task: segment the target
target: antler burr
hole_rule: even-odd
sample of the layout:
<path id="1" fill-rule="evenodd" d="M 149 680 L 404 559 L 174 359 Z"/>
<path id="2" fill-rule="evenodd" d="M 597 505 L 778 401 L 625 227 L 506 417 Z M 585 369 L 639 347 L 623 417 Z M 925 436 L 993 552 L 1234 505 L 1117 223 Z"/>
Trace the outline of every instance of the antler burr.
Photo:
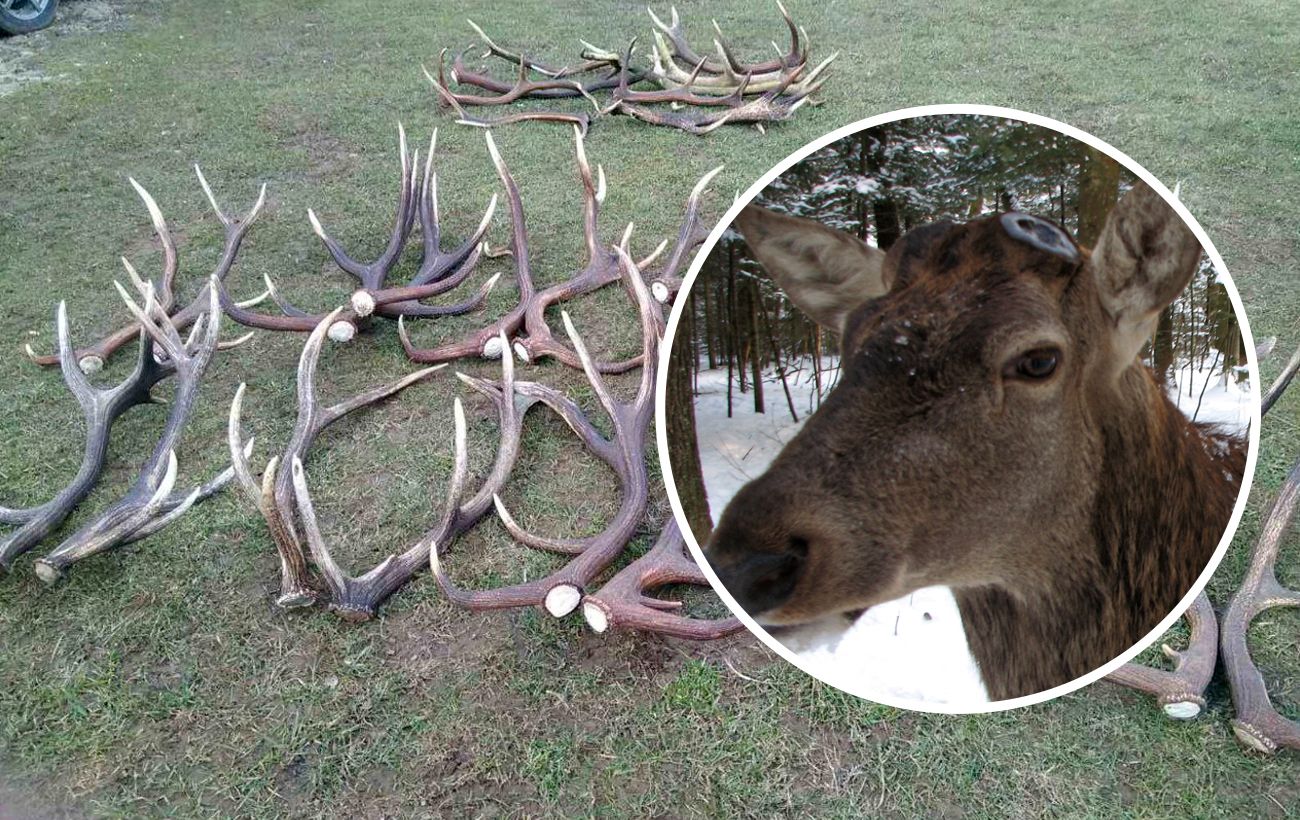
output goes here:
<path id="1" fill-rule="evenodd" d="M 681 602 L 654 597 L 648 593 L 665 586 L 681 583 L 709 588 L 709 583 L 692 557 L 685 552 L 684 540 L 675 520 L 670 516 L 657 540 L 648 552 L 618 572 L 597 591 L 583 599 L 583 615 L 590 627 L 598 633 L 614 630 L 632 630 L 650 632 L 694 640 L 712 640 L 740 632 L 744 627 L 739 618 L 699 619 L 680 616 Z"/>

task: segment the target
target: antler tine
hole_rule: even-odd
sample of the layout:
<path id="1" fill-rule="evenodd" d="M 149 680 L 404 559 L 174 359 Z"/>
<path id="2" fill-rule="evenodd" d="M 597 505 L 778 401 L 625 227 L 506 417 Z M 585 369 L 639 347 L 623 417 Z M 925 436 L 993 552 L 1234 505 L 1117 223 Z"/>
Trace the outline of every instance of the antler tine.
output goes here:
<path id="1" fill-rule="evenodd" d="M 386 247 L 377 258 L 368 263 L 360 262 L 346 252 L 339 243 L 326 232 L 312 209 L 308 209 L 308 218 L 312 228 L 338 266 L 358 279 L 364 290 L 377 290 L 383 287 L 386 277 L 399 258 L 405 246 L 414 223 L 415 209 L 415 182 L 413 178 L 413 165 L 418 164 L 408 151 L 407 139 L 404 126 L 398 122 L 398 140 L 400 171 L 399 195 L 395 209 L 393 225 Z"/>
<path id="2" fill-rule="evenodd" d="M 1280 397 L 1300 369 L 1300 348 L 1297 348 L 1288 361 L 1279 375 L 1265 393 L 1261 401 L 1261 413 L 1267 413 Z"/>
<path id="3" fill-rule="evenodd" d="M 1232 599 L 1221 623 L 1221 652 L 1236 713 L 1231 725 L 1239 741 L 1251 749 L 1271 754 L 1284 747 L 1300 750 L 1300 722 L 1283 717 L 1271 703 L 1263 677 L 1251 656 L 1247 634 L 1252 621 L 1268 609 L 1300 606 L 1300 592 L 1284 588 L 1278 581 L 1275 568 L 1284 538 L 1288 534 L 1300 503 L 1300 460 L 1296 461 L 1287 475 L 1277 496 L 1265 517 L 1245 578 Z"/>
<path id="4" fill-rule="evenodd" d="M 482 356 L 490 358 L 508 353 L 508 349 L 499 348 L 498 338 L 503 332 L 507 339 L 516 333 L 522 325 L 527 308 L 535 294 L 532 276 L 523 206 L 520 192 L 489 131 L 484 133 L 487 149 L 505 190 L 511 218 L 511 249 L 519 295 L 516 307 L 488 326 L 473 332 L 459 340 L 431 349 L 415 348 L 400 317 L 398 324 L 399 336 L 408 357 L 413 361 L 425 363 L 445 362 L 466 356 Z"/>
<path id="5" fill-rule="evenodd" d="M 241 382 L 232 401 L 228 417 L 227 432 L 227 439 L 230 451 L 232 468 L 237 482 L 248 498 L 255 504 L 261 504 L 261 488 L 253 478 L 248 459 L 251 454 L 252 437 L 247 447 L 243 442 L 241 428 L 243 402 L 247 387 L 247 383 Z"/>
<path id="6" fill-rule="evenodd" d="M 422 234 L 423 258 L 419 269 L 409 282 L 410 287 L 445 281 L 458 283 L 468 276 L 478 261 L 481 243 L 489 228 L 497 206 L 498 196 L 494 193 L 475 231 L 456 248 L 444 254 L 440 247 L 441 234 L 437 174 L 432 169 L 432 158 L 436 147 L 437 129 L 433 131 L 419 193 L 419 216 Z M 445 290 L 450 290 L 456 284 L 449 284 Z"/>
<path id="7" fill-rule="evenodd" d="M 123 286 L 115 280 L 114 286 L 128 309 L 143 329 L 164 352 L 168 358 L 175 360 L 184 356 L 184 344 L 174 326 L 168 321 L 157 321 L 149 314 L 155 311 L 156 297 L 151 285 L 146 287 L 145 304 L 143 308 L 139 307 Z"/>
<path id="8" fill-rule="evenodd" d="M 48 501 L 38 506 L 22 509 L 0 509 L 0 521 L 19 527 L 0 540 L 0 570 L 8 569 L 16 558 L 26 552 L 54 531 L 88 495 L 98 480 L 104 467 L 111 428 L 117 418 L 133 406 L 150 402 L 150 389 L 173 371 L 163 367 L 154 359 L 152 342 L 144 332 L 136 329 L 134 334 L 140 341 L 137 363 L 132 373 L 113 388 L 100 389 L 90 384 L 77 360 L 70 336 L 65 304 L 61 302 L 56 310 L 56 332 L 64 381 L 82 409 L 86 428 L 83 457 L 76 476 Z"/>
<path id="9" fill-rule="evenodd" d="M 155 200 L 145 188 L 132 177 L 128 177 L 128 181 L 147 208 L 155 231 L 162 246 L 164 255 L 163 269 L 156 286 L 164 310 L 170 310 L 174 297 L 174 282 L 178 267 L 178 255 L 176 246 L 162 213 Z"/>
<path id="10" fill-rule="evenodd" d="M 719 165 L 703 175 L 697 182 L 688 198 L 686 210 L 673 251 L 668 261 L 651 286 L 652 295 L 661 303 L 667 303 L 680 287 L 682 281 L 678 272 L 690 255 L 707 237 L 709 230 L 704 224 L 701 215 L 701 205 L 704 194 L 712 180 L 725 169 L 725 165 Z M 638 267 L 644 267 L 644 261 Z"/>
<path id="11" fill-rule="evenodd" d="M 593 264 L 602 252 L 598 231 L 599 207 L 603 203 L 606 192 L 606 183 L 603 168 L 599 171 L 599 186 L 595 181 L 586 152 L 582 130 L 575 125 L 574 129 L 575 155 L 584 192 L 584 235 L 588 264 Z"/>
<path id="12" fill-rule="evenodd" d="M 467 23 L 484 42 L 488 49 L 488 53 L 537 72 L 546 76 L 553 77 L 561 76 L 562 70 L 551 69 L 537 63 L 528 60 L 521 54 L 513 53 L 499 46 L 484 32 L 482 28 L 471 19 L 467 19 Z"/>
<path id="13" fill-rule="evenodd" d="M 639 270 L 629 254 L 626 243 L 617 248 L 625 283 L 634 297 L 641 322 L 643 339 L 643 362 L 641 382 L 633 408 L 634 413 L 640 414 L 653 403 L 662 321 L 662 314 L 657 302 L 653 300 Z"/>
<path id="14" fill-rule="evenodd" d="M 708 587 L 708 581 L 692 558 L 684 552 L 684 541 L 675 521 L 670 518 L 665 524 L 659 537 L 648 552 L 617 573 L 596 592 L 583 600 L 583 615 L 590 627 L 599 634 L 611 629 L 649 632 L 694 640 L 714 640 L 742 631 L 744 627 L 738 618 L 698 619 L 672 614 L 681 608 L 680 602 L 663 600 L 647 595 L 651 590 L 673 584 L 686 584 Z"/>

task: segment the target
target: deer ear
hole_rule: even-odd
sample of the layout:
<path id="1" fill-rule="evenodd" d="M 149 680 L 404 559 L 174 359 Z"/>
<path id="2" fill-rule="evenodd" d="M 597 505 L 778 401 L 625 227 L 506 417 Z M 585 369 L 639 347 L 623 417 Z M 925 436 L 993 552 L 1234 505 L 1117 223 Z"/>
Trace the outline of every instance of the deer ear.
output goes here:
<path id="1" fill-rule="evenodd" d="M 1149 186 L 1139 181 L 1111 211 L 1091 257 L 1090 265 L 1094 275 L 1102 305 L 1112 322 L 1112 349 L 1116 372 L 1121 372 L 1134 362 L 1148 338 L 1154 333 L 1160 312 L 1178 296 L 1190 281 L 1197 267 L 1201 250 L 1199 242 L 1180 216 Z"/>
<path id="2" fill-rule="evenodd" d="M 847 233 L 829 228 L 813 220 L 781 214 L 750 204 L 743 209 L 734 224 L 756 257 L 771 277 L 797 307 L 820 325 L 835 332 L 840 332 L 848 314 L 864 301 L 884 294 L 888 289 L 883 276 L 884 253 Z"/>

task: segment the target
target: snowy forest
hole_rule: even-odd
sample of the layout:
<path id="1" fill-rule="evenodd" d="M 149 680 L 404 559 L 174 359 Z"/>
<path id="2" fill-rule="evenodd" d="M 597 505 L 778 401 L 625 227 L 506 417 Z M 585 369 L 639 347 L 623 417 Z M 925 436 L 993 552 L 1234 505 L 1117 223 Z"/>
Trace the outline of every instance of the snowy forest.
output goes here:
<path id="1" fill-rule="evenodd" d="M 1052 219 L 1066 228 L 1084 247 L 1092 247 L 1113 207 L 1135 178 L 1114 160 L 1086 144 L 1050 129 L 1013 120 L 967 115 L 943 115 L 901 120 L 858 132 L 819 150 L 788 170 L 759 195 L 757 205 L 812 219 L 851 233 L 885 251 L 911 228 L 940 220 L 964 221 L 986 213 L 1017 210 Z M 763 273 L 739 235 L 729 230 L 708 256 L 690 292 L 674 343 L 668 393 L 670 456 L 678 490 L 695 532 L 702 539 L 711 528 L 709 502 L 701 475 L 695 417 L 702 392 L 712 395 L 711 410 L 734 420 L 746 414 L 782 414 L 784 429 L 812 413 L 835 381 L 837 339 L 802 315 Z M 1142 355 L 1189 416 L 1201 419 L 1207 390 L 1231 389 L 1246 378 L 1246 358 L 1239 325 L 1226 291 L 1209 259 L 1203 256 L 1199 273 L 1184 294 L 1161 315 L 1158 330 Z"/>

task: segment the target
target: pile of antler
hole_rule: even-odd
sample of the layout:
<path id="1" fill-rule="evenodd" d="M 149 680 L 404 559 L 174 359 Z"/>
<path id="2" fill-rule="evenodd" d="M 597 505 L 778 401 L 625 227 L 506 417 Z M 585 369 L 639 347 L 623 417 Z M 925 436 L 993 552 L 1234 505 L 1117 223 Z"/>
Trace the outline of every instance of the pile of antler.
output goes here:
<path id="1" fill-rule="evenodd" d="M 585 264 L 569 278 L 542 290 L 535 287 L 522 195 L 489 134 L 485 138 L 509 205 L 511 236 L 509 252 L 518 291 L 517 303 L 500 318 L 436 349 L 415 346 L 403 320 L 459 313 L 479 305 L 498 277 L 491 277 L 472 300 L 446 308 L 428 306 L 420 300 L 449 291 L 467 278 L 484 253 L 496 196 L 474 233 L 453 251 L 442 251 L 436 176 L 432 169 L 436 131 L 420 176 L 418 154 L 408 154 L 404 131 L 399 136 L 401 185 L 394 225 L 384 252 L 372 263 L 355 262 L 323 229 L 309 210 L 311 225 L 339 266 L 362 283 L 345 306 L 317 316 L 286 303 L 269 279 L 262 298 L 240 304 L 227 295 L 225 282 L 247 227 L 260 210 L 266 194 L 243 220 L 227 218 L 200 174 L 200 181 L 226 231 L 226 249 L 208 287 L 206 314 L 191 306 L 176 311 L 171 295 L 176 253 L 160 213 L 144 192 L 164 247 L 166 264 L 159 297 L 127 267 L 145 302 L 143 309 L 129 302 L 136 323 L 75 354 L 60 309 L 60 357 L 69 384 L 83 401 L 92 430 L 87 458 L 96 473 L 102 464 L 108 424 L 130 404 L 147 400 L 148 386 L 173 371 L 183 380 L 166 432 L 138 484 L 125 501 L 37 565 L 43 577 L 52 577 L 74 559 L 161 529 L 197 499 L 212 494 L 234 476 L 265 520 L 281 560 L 280 606 L 297 608 L 321 600 L 346 620 L 364 620 L 424 566 L 430 565 L 452 601 L 475 609 L 541 605 L 558 618 L 580 605 L 593 629 L 630 628 L 698 639 L 719 638 L 742 628 L 736 619 L 705 620 L 681 616 L 680 603 L 652 597 L 652 591 L 671 584 L 707 585 L 672 521 L 663 526 L 655 546 L 592 591 L 635 541 L 646 516 L 649 493 L 645 446 L 652 413 L 664 301 L 670 300 L 680 285 L 679 269 L 707 234 L 699 213 L 702 194 L 719 168 L 705 175 L 690 194 L 676 242 L 662 267 L 648 275 L 642 273 L 669 247 L 666 240 L 639 263 L 630 256 L 631 225 L 616 246 L 601 237 L 598 212 L 607 192 L 603 168 L 588 163 L 581 129 L 575 129 L 575 151 L 583 193 Z M 349 575 L 335 560 L 318 525 L 304 465 L 320 434 L 338 419 L 420 383 L 454 359 L 479 356 L 502 359 L 500 382 L 460 375 L 462 382 L 495 405 L 501 435 L 494 467 L 470 499 L 463 498 L 469 479 L 465 422 L 459 398 L 454 407 L 456 465 L 449 484 L 446 509 L 435 525 L 412 545 L 360 576 Z M 219 306 L 240 323 L 267 330 L 310 331 L 297 371 L 298 419 L 287 445 L 256 478 L 249 464 L 253 441 L 244 442 L 241 424 L 245 385 L 236 391 L 227 426 L 232 467 L 211 484 L 179 498 L 169 495 L 175 474 L 174 441 L 191 407 L 198 379 L 216 347 Z M 623 492 L 619 509 L 602 534 L 586 539 L 546 539 L 521 530 L 498 497 L 512 476 L 528 409 L 543 404 L 563 419 L 594 455 L 613 471 Z M 480 522 L 494 506 L 509 534 L 528 547 L 571 555 L 572 560 L 548 578 L 488 592 L 464 592 L 451 585 L 438 558 L 457 538 Z M 315 379 L 324 340 L 347 341 L 369 315 L 396 317 L 402 344 L 412 360 L 436 365 L 322 408 Z M 620 281 L 636 303 L 642 332 L 641 355 L 622 361 L 596 364 L 564 311 L 560 312 L 573 347 L 554 338 L 545 317 L 547 308 Z M 514 357 L 532 364 L 548 356 L 583 371 L 612 424 L 613 434 L 605 438 L 574 401 L 551 386 L 514 379 Z M 135 376 L 115 391 L 92 393 L 81 370 L 96 368 L 142 326 L 141 363 Z M 415 277 L 401 288 L 384 284 L 419 223 L 424 254 Z M 601 373 L 620 373 L 641 367 L 638 393 L 630 404 L 615 400 Z M 34 511 L 0 511 L 6 521 L 40 520 L 16 534 L 45 533 L 59 522 Z M 251 307 L 267 296 L 280 308 L 280 315 L 258 314 Z M 181 342 L 177 330 L 192 321 L 191 341 Z M 80 479 L 65 495 L 85 492 Z"/>
<path id="2" fill-rule="evenodd" d="M 1271 703 L 1263 676 L 1250 653 L 1247 634 L 1252 621 L 1268 609 L 1300 606 L 1300 591 L 1284 588 L 1277 579 L 1275 568 L 1283 542 L 1300 507 L 1300 458 L 1290 470 L 1264 519 L 1245 577 L 1220 621 L 1206 593 L 1202 591 L 1185 614 L 1190 633 L 1186 650 L 1177 651 L 1163 644 L 1163 653 L 1175 663 L 1171 671 L 1129 663 L 1110 675 L 1108 680 L 1155 695 L 1166 716 L 1178 719 L 1192 719 L 1206 708 L 1205 692 L 1221 657 L 1236 712 L 1231 724 L 1238 741 L 1252 749 L 1271 754 L 1284 747 L 1300 750 L 1300 722 L 1285 718 Z M 1300 367 L 1299 349 L 1263 398 L 1262 408 L 1265 413 L 1273 406 Z"/>
<path id="3" fill-rule="evenodd" d="M 161 403 L 150 392 L 162 380 L 175 377 L 176 388 L 160 439 L 127 493 L 34 564 L 36 573 L 48 583 L 56 582 L 70 565 L 85 558 L 146 537 L 167 527 L 197 502 L 216 494 L 233 476 L 231 468 L 190 492 L 174 493 L 178 466 L 175 448 L 192 411 L 202 379 L 217 350 L 243 344 L 249 336 L 227 343 L 220 342 L 219 281 L 228 273 L 248 225 L 260 211 L 266 191 L 243 221 L 229 220 L 217 209 L 226 230 L 224 252 L 206 287 L 187 307 L 176 309 L 173 286 L 178 267 L 178 253 L 162 214 L 152 197 L 135 180 L 129 180 L 148 208 L 165 256 L 159 283 L 143 281 L 126 258 L 121 259 L 142 305 L 118 283 L 114 284 L 136 322 L 88 348 L 73 350 L 64 302 L 56 310 L 57 355 L 43 357 L 27 351 L 39 364 L 59 363 L 65 382 L 83 410 L 87 438 L 80 467 L 72 481 L 46 503 L 25 509 L 0 508 L 0 522 L 18 527 L 0 539 L 0 569 L 8 570 L 16 559 L 53 533 L 89 495 L 104 471 L 111 428 L 118 417 L 138 404 Z M 137 362 L 131 374 L 111 388 L 94 387 L 87 377 L 101 368 L 106 358 L 136 337 L 140 341 Z M 202 185 L 211 197 L 201 172 L 197 172 Z M 188 327 L 191 331 L 185 340 L 179 334 Z"/>
<path id="4" fill-rule="evenodd" d="M 479 89 L 487 94 L 454 92 L 447 78 L 445 49 L 440 53 L 437 77 L 424 69 L 443 106 L 453 108 L 463 123 L 485 127 L 528 120 L 570 121 L 585 130 L 591 121 L 589 115 L 548 110 L 516 112 L 491 120 L 468 115 L 466 107 L 507 105 L 525 99 L 586 98 L 594 107 L 597 115 L 623 114 L 647 123 L 673 127 L 696 134 L 706 134 L 728 123 L 751 123 L 761 131 L 764 123 L 789 119 L 822 86 L 825 70 L 837 55 L 832 55 L 810 69 L 808 37 L 778 1 L 778 6 L 790 34 L 789 48 L 771 60 L 747 63 L 738 58 L 714 20 L 713 55 L 702 55 L 689 44 L 676 9 L 671 10 L 671 24 L 666 24 L 650 9 L 655 47 L 650 51 L 651 65 L 644 69 L 632 67 L 635 39 L 621 54 L 583 41 L 582 62 L 557 68 L 535 61 L 521 51 L 500 47 L 474 21 L 468 21 L 487 47 L 483 57 L 494 56 L 517 68 L 513 84 L 470 69 L 463 63 L 466 50 L 452 60 L 450 81 Z M 639 84 L 655 84 L 655 90 L 637 90 Z M 595 94 L 608 94 L 602 102 Z"/>

